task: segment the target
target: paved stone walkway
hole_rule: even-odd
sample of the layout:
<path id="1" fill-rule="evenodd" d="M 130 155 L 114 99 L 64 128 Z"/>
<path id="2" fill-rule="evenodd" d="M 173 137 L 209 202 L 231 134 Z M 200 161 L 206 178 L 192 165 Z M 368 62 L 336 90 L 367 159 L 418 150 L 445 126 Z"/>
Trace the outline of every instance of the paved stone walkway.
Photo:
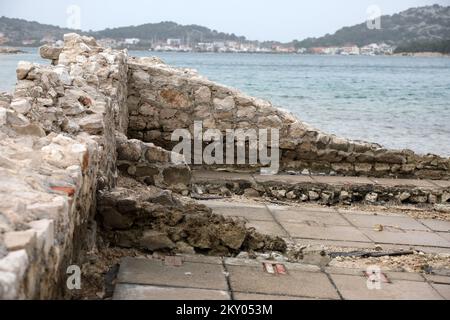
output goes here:
<path id="1" fill-rule="evenodd" d="M 182 266 L 168 265 L 162 260 L 127 258 L 123 260 L 120 270 L 114 296 L 116 300 L 250 300 L 267 300 L 344 299 L 428 299 L 435 300 L 450 299 L 450 277 L 434 276 L 425 276 L 415 273 L 385 272 L 389 283 L 382 282 L 380 289 L 368 289 L 367 280 L 363 273 L 364 270 L 336 268 L 331 267 L 322 269 L 316 266 L 303 264 L 283 263 L 287 274 L 271 274 L 266 272 L 261 261 L 229 258 L 194 256 L 184 256 Z"/>
<path id="2" fill-rule="evenodd" d="M 329 207 L 315 206 L 293 207 L 231 201 L 199 201 L 213 209 L 214 213 L 226 216 L 243 218 L 247 221 L 247 225 L 254 228 L 262 233 L 278 236 L 311 245 L 318 243 L 342 247 L 373 248 L 380 244 L 386 249 L 409 249 L 413 248 L 428 253 L 450 253 L 450 222 L 427 219 L 416 220 L 404 214 L 396 213 L 389 214 L 385 212 L 363 212 L 351 211 Z M 383 225 L 383 231 L 379 232 L 374 230 L 375 225 Z"/>
<path id="3" fill-rule="evenodd" d="M 183 262 L 178 266 L 159 260 L 126 258 L 121 265 L 114 299 L 127 299 L 225 300 L 306 299 L 450 299 L 450 277 L 426 275 L 416 273 L 394 272 L 386 272 L 387 279 L 381 283 L 381 289 L 370 290 L 367 285 L 367 279 L 362 269 L 353 269 L 329 267 L 320 267 L 316 265 L 283 263 L 286 273 L 268 273 L 262 261 L 230 258 L 195 256 L 183 256 Z M 212 208 L 215 213 L 247 220 L 249 225 L 264 233 L 275 235 L 294 241 L 315 245 L 327 244 L 342 247 L 373 248 L 380 243 L 384 249 L 392 248 L 401 249 L 415 249 L 432 253 L 450 253 L 450 222 L 431 220 L 417 220 L 403 214 L 396 214 L 357 212 L 317 206 L 297 207 L 289 207 L 243 202 L 214 201 L 201 202 Z M 382 232 L 374 231 L 373 226 L 381 223 L 384 227 Z M 276 269 L 275 261 L 269 263 Z"/>

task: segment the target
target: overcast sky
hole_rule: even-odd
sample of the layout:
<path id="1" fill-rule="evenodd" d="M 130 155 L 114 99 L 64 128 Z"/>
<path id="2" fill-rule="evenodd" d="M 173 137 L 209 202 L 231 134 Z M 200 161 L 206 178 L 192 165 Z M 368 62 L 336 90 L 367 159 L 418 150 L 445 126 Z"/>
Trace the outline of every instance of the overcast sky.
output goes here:
<path id="1" fill-rule="evenodd" d="M 110 27 L 137 25 L 145 23 L 165 21 L 172 21 L 183 24 L 197 24 L 221 31 L 245 36 L 253 40 L 272 40 L 287 41 L 332 33 L 343 26 L 348 26 L 363 22 L 367 19 L 367 9 L 372 5 L 377 5 L 381 10 L 381 14 L 391 14 L 413 7 L 435 4 L 450 5 L 450 0 L 346 0 L 340 1 L 330 0 L 168 0 L 14 0 L 0 0 L 0 16 L 21 18 L 66 27 L 70 20 L 67 13 L 68 6 L 77 5 L 81 10 L 81 30 L 98 30 Z"/>

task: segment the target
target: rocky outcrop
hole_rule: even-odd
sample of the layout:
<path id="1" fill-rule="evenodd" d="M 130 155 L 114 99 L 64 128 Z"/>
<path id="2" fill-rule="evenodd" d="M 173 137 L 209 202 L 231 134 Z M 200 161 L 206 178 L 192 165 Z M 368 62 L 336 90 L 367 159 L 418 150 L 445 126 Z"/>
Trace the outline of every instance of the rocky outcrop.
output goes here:
<path id="1" fill-rule="evenodd" d="M 97 47 L 94 39 L 71 34 L 65 36 L 65 45 L 61 52 L 58 66 L 44 66 L 23 62 L 19 63 L 17 71 L 18 82 L 12 97 L 3 97 L 0 109 L 0 270 L 0 296 L 7 299 L 26 298 L 49 298 L 60 296 L 65 289 L 64 283 L 67 266 L 78 262 L 83 249 L 92 249 L 96 242 L 88 236 L 95 227 L 96 192 L 98 188 L 112 188 L 117 176 L 115 131 L 126 131 L 127 114 L 118 112 L 126 97 L 126 78 L 127 72 L 126 53 Z"/>

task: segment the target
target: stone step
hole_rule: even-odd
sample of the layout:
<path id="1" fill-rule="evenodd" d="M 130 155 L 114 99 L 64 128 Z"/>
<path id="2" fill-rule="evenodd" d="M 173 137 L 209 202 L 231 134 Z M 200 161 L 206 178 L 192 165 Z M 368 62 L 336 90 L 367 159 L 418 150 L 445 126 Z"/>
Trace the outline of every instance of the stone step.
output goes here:
<path id="1" fill-rule="evenodd" d="M 442 180 L 395 179 L 361 177 L 329 176 L 293 175 L 263 175 L 248 173 L 241 173 L 195 170 L 193 174 L 193 191 L 197 194 L 213 194 L 227 196 L 231 194 L 246 195 L 250 197 L 266 196 L 282 200 L 301 202 L 311 201 L 326 204 L 342 203 L 347 204 L 361 202 L 377 204 L 383 204 L 389 202 L 420 204 L 426 203 L 431 204 L 447 204 L 450 200 L 450 181 Z"/>

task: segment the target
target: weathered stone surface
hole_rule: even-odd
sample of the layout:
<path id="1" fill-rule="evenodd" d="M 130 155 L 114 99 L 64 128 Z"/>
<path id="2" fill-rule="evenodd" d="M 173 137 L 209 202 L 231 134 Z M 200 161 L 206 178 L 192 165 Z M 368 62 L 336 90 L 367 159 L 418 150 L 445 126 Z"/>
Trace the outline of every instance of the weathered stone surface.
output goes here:
<path id="1" fill-rule="evenodd" d="M 58 60 L 63 48 L 60 48 L 47 45 L 46 45 L 39 47 L 39 51 L 40 55 L 43 59 Z"/>
<path id="2" fill-rule="evenodd" d="M 176 246 L 165 233 L 151 230 L 147 230 L 149 231 L 144 231 L 143 235 L 139 241 L 139 245 L 144 249 L 152 251 L 166 249 L 172 249 L 176 247 Z"/>
<path id="3" fill-rule="evenodd" d="M 21 61 L 20 61 L 16 70 L 17 78 L 19 80 L 24 80 L 27 76 L 29 72 L 33 69 L 33 64 L 29 62 Z"/>

